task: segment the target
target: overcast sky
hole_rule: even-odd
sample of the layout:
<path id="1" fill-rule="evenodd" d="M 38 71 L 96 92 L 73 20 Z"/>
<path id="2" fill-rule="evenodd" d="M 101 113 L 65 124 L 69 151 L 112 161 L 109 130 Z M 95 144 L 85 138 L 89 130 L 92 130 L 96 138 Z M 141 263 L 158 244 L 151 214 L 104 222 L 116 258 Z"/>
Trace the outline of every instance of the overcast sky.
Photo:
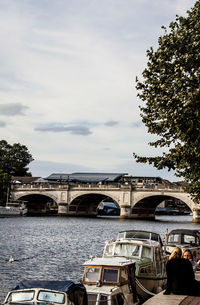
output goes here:
<path id="1" fill-rule="evenodd" d="M 151 138 L 141 120 L 138 106 L 143 103 L 137 98 L 137 93 L 135 89 L 135 80 L 136 76 L 140 77 L 147 63 L 146 51 L 151 45 L 156 49 L 158 37 L 163 34 L 162 25 L 168 26 L 171 21 L 175 20 L 176 14 L 183 15 L 194 5 L 195 0 L 57 0 L 0 0 L 0 129 L 1 139 L 5 139 L 9 144 L 18 143 L 26 145 L 35 160 L 29 165 L 33 175 L 45 177 L 54 172 L 70 173 L 79 171 L 102 172 L 123 172 L 133 175 L 160 176 L 173 181 L 178 180 L 170 171 L 158 171 L 152 167 L 134 163 L 133 152 L 142 155 L 159 153 L 147 145 Z"/>

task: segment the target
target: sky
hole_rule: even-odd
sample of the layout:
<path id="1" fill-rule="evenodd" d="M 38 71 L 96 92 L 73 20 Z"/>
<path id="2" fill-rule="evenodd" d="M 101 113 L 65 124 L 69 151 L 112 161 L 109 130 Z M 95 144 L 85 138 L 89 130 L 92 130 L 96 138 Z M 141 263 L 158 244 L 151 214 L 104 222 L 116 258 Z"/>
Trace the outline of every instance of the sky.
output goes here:
<path id="1" fill-rule="evenodd" d="M 141 120 L 139 108 L 142 104 L 137 95 L 135 84 L 136 76 L 140 79 L 147 62 L 146 51 L 152 46 L 156 49 L 159 36 L 163 35 L 164 31 L 161 26 L 168 26 L 170 22 L 175 20 L 177 14 L 185 16 L 187 10 L 193 7 L 195 0 L 52 0 L 0 0 L 0 139 L 6 140 L 9 144 L 18 143 L 26 145 L 35 160 L 28 165 L 33 176 L 46 177 L 52 173 L 97 172 L 125 173 L 135 176 L 159 176 L 172 181 L 181 180 L 172 173 L 165 170 L 158 171 L 152 166 L 136 163 L 133 157 L 133 152 L 139 155 L 157 155 L 163 151 L 147 146 L 154 136 L 148 134 L 147 129 Z"/>

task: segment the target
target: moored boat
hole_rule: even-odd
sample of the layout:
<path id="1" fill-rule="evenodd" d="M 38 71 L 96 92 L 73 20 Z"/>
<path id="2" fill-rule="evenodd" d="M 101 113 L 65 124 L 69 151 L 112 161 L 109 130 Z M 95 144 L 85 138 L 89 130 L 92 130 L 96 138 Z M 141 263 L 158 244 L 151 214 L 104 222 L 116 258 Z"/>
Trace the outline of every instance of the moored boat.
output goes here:
<path id="1" fill-rule="evenodd" d="M 92 258 L 84 263 L 84 272 L 82 281 L 86 288 L 88 297 L 88 305 L 133 305 L 140 304 L 138 296 L 136 291 L 135 274 L 135 263 L 131 261 L 124 258 Z"/>
<path id="2" fill-rule="evenodd" d="M 171 253 L 175 247 L 179 247 L 183 251 L 186 249 L 190 249 L 193 255 L 193 259 L 196 261 L 200 259 L 200 232 L 199 230 L 185 229 L 177 229 L 169 232 L 165 233 L 165 248 L 168 253 Z"/>
<path id="3" fill-rule="evenodd" d="M 11 201 L 6 203 L 6 206 L 0 206 L 0 217 L 10 217 L 21 216 L 25 216 L 27 214 L 28 210 L 26 206 L 25 201 L 19 200 L 15 200 L 17 201 Z"/>
<path id="4" fill-rule="evenodd" d="M 58 305 L 87 305 L 87 294 L 85 288 L 82 284 L 76 284 L 71 281 L 30 281 L 26 280 L 19 283 L 16 288 L 9 292 L 4 300 L 3 305 L 19 304 L 39 305 L 45 304 Z"/>
<path id="5" fill-rule="evenodd" d="M 156 293 L 160 292 L 165 287 L 167 275 L 166 274 L 166 261 L 168 256 L 164 253 L 162 241 L 160 235 L 153 232 L 132 230 L 128 231 L 119 232 L 118 236 L 116 240 L 111 240 L 106 243 L 103 254 L 103 257 L 124 257 L 135 262 L 136 269 L 135 273 L 136 277 L 136 286 L 138 294 L 145 300 Z"/>

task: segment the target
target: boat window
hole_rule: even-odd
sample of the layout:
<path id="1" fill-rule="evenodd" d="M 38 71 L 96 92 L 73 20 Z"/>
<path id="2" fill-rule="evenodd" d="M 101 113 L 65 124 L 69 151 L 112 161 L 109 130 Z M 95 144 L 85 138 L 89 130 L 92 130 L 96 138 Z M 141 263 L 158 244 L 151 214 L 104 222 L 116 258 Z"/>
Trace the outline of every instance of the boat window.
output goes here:
<path id="1" fill-rule="evenodd" d="M 64 304 L 65 302 L 65 295 L 63 293 L 55 292 L 44 291 L 40 291 L 38 295 L 38 300 L 41 301 L 56 302 L 54 303 Z"/>
<path id="2" fill-rule="evenodd" d="M 118 235 L 118 239 L 122 239 L 125 238 L 126 234 L 125 232 L 119 232 Z"/>
<path id="3" fill-rule="evenodd" d="M 177 234 L 172 234 L 168 236 L 168 243 L 178 243 L 179 241 L 179 235 Z"/>
<path id="4" fill-rule="evenodd" d="M 145 258 L 151 258 L 151 248 L 149 247 L 143 246 L 142 249 L 142 255 L 141 256 Z"/>
<path id="5" fill-rule="evenodd" d="M 27 301 L 31 301 L 34 297 L 34 295 L 35 291 L 18 291 L 10 293 L 9 298 L 8 296 L 8 301 L 6 302 L 14 302 Z"/>
<path id="6" fill-rule="evenodd" d="M 191 243 L 195 243 L 195 237 L 191 235 L 184 235 L 183 239 L 183 243 L 186 243 L 190 244 Z"/>
<path id="7" fill-rule="evenodd" d="M 100 268 L 90 267 L 85 269 L 87 270 L 86 271 L 84 280 L 88 282 L 97 282 L 100 278 L 99 279 L 100 273 Z"/>
<path id="8" fill-rule="evenodd" d="M 101 294 L 100 297 L 99 301 L 99 305 L 107 305 L 108 303 L 108 296 L 106 295 Z"/>
<path id="9" fill-rule="evenodd" d="M 103 282 L 116 282 L 114 283 L 118 282 L 118 269 L 116 269 L 104 268 L 103 271 Z"/>
<path id="10" fill-rule="evenodd" d="M 97 294 L 92 294 L 88 293 L 88 305 L 96 305 L 97 298 Z"/>
<path id="11" fill-rule="evenodd" d="M 115 247 L 114 255 L 117 256 L 129 256 L 127 257 L 135 256 L 139 256 L 140 248 L 141 247 L 135 244 L 127 243 L 117 243 Z"/>

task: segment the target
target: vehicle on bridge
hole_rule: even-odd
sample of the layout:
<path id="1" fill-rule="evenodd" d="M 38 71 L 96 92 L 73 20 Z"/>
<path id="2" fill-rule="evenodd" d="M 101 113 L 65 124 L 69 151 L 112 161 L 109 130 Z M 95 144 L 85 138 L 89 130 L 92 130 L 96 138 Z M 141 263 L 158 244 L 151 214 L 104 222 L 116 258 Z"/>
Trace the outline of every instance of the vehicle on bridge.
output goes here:
<path id="1" fill-rule="evenodd" d="M 196 261 L 200 259 L 200 232 L 199 230 L 185 229 L 178 229 L 165 233 L 166 238 L 165 239 L 165 246 L 167 253 L 171 253 L 175 247 L 178 247 L 182 249 L 183 252 L 186 249 L 190 249 L 193 255 L 194 260 Z"/>
<path id="2" fill-rule="evenodd" d="M 134 305 L 139 304 L 139 298 L 136 291 L 135 274 L 135 262 L 128 260 L 124 258 L 104 258 L 92 258 L 84 263 L 84 268 L 83 279 L 82 281 L 86 288 L 88 297 L 88 305 Z"/>
<path id="3" fill-rule="evenodd" d="M 136 288 L 138 293 L 144 300 L 153 294 L 160 292 L 164 288 L 166 281 L 167 276 L 166 273 L 166 262 L 168 257 L 164 252 L 162 240 L 159 234 L 153 232 L 132 230 L 130 231 L 124 231 L 118 233 L 117 239 L 111 240 L 106 243 L 103 254 L 103 257 L 111 258 L 114 257 L 124 257 L 131 260 L 135 262 L 136 268 L 135 274 L 136 276 Z"/>
<path id="4" fill-rule="evenodd" d="M 40 305 L 44 304 L 49 305 L 47 304 L 56 305 L 87 305 L 87 295 L 85 287 L 81 284 L 76 284 L 71 281 L 40 281 L 24 280 L 18 284 L 16 288 L 8 293 L 2 305 Z"/>

